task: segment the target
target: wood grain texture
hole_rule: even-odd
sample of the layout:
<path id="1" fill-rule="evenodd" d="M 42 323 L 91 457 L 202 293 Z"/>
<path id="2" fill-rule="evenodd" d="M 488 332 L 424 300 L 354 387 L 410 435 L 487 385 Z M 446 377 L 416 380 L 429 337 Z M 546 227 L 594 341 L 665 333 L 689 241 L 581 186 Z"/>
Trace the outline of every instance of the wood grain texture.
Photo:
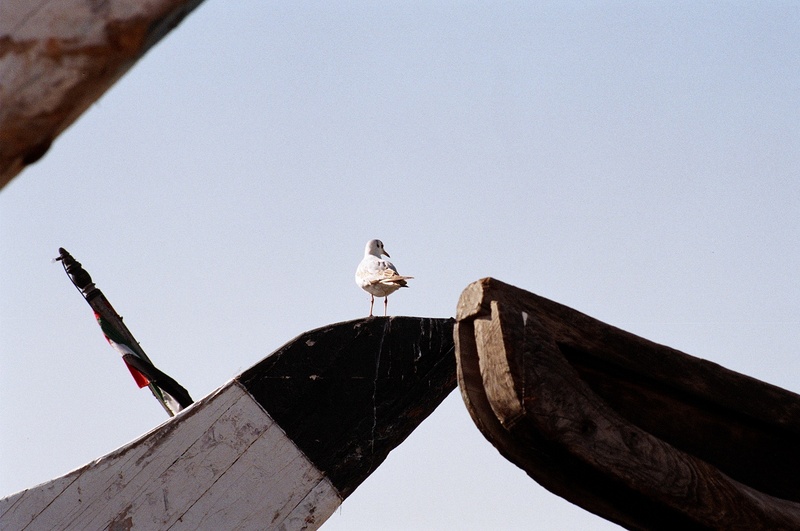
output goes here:
<path id="1" fill-rule="evenodd" d="M 203 0 L 109 0 L 101 2 L 90 0 L 3 0 L 0 4 L 0 189 L 24 168 L 44 155 L 55 138 L 72 123 L 142 56 Z"/>
<path id="2" fill-rule="evenodd" d="M 232 382 L 165 424 L 119 450 L 40 488 L 33 488 L 0 501 L 0 527 L 5 530 L 20 529 L 257 529 L 274 528 L 301 529 L 318 527 L 342 502 L 335 489 L 239 384 Z"/>
<path id="3" fill-rule="evenodd" d="M 632 529 L 800 529 L 798 465 L 800 460 L 793 450 L 800 441 L 800 396 L 616 329 L 569 308 L 492 279 L 485 279 L 467 287 L 459 302 L 456 330 L 458 376 L 464 400 L 479 429 L 505 455 L 545 487 L 592 512 Z"/>

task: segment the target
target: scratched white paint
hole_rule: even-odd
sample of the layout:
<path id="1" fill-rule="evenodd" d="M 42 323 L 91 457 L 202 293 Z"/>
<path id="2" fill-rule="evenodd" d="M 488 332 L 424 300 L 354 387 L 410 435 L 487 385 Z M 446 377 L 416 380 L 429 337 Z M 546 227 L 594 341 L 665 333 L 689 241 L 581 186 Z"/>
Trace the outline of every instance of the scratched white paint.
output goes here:
<path id="1" fill-rule="evenodd" d="M 60 478 L 0 500 L 0 530 L 42 529 L 208 529 L 316 529 L 329 517 L 342 501 L 332 485 L 297 448 L 253 398 L 236 381 L 230 383 L 139 439 L 118 450 Z"/>

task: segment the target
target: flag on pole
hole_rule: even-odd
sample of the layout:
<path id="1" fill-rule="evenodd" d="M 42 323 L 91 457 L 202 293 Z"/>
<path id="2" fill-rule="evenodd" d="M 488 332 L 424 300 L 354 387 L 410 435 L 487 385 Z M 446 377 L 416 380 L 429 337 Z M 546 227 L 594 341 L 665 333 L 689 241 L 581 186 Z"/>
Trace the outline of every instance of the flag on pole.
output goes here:
<path id="1" fill-rule="evenodd" d="M 167 413 L 172 416 L 194 402 L 187 391 L 173 379 L 155 367 L 104 295 L 94 284 L 90 276 L 74 258 L 64 249 L 60 247 L 57 261 L 61 261 L 70 279 L 92 308 L 96 319 L 108 343 L 120 354 L 139 388 L 148 387 Z"/>
<path id="2" fill-rule="evenodd" d="M 105 321 L 99 313 L 95 312 L 95 318 L 101 328 L 106 339 L 110 345 L 122 355 L 124 361 L 126 356 L 135 356 L 133 350 L 126 344 L 124 339 L 120 335 L 112 326 Z M 140 388 L 146 387 L 150 385 L 150 380 L 143 374 L 126 362 L 126 365 L 135 381 Z"/>
<path id="3" fill-rule="evenodd" d="M 139 388 L 150 387 L 154 395 L 169 414 L 172 416 L 193 402 L 187 392 L 171 378 L 153 366 L 149 359 L 145 359 L 138 355 L 124 337 L 119 333 L 115 327 L 105 320 L 99 313 L 95 312 L 95 317 L 109 344 L 121 354 L 123 360 Z M 165 389 L 171 389 L 178 397 L 174 396 Z"/>

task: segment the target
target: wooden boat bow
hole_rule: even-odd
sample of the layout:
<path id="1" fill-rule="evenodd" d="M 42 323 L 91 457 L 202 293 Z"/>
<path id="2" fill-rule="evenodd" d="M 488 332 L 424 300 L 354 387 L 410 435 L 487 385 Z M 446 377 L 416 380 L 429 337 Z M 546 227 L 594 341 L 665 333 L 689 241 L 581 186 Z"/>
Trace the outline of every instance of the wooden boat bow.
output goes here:
<path id="1" fill-rule="evenodd" d="M 456 386 L 452 319 L 392 317 L 355 320 L 331 325 L 303 333 L 237 377 L 142 437 L 68 474 L 0 500 L 0 530 L 40 529 L 187 529 L 286 530 L 318 528 L 351 493 L 386 459 Z"/>
<path id="2" fill-rule="evenodd" d="M 630 529 L 800 529 L 800 396 L 612 327 L 577 311 L 488 277 L 467 287 L 458 304 L 456 331 L 457 375 L 464 401 L 478 428 L 499 451 L 547 489 L 592 512 Z"/>

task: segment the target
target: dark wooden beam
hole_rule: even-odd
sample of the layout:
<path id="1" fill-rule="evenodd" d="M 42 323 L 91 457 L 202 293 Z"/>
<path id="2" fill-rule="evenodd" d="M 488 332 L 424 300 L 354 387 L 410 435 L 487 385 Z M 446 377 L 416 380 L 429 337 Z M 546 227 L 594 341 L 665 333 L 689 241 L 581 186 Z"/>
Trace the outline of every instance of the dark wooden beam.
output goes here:
<path id="1" fill-rule="evenodd" d="M 500 452 L 549 490 L 598 515 L 632 529 L 800 529 L 800 396 L 617 329 L 562 305 L 490 278 L 469 285 L 460 298 L 457 315 L 456 336 L 459 386 L 476 425 Z"/>
<path id="2" fill-rule="evenodd" d="M 0 4 L 0 189 L 27 166 L 39 160 L 46 152 L 55 138 L 71 124 L 144 54 L 203 0 L 107 0 L 103 2 L 88 0 L 3 0 Z"/>
<path id="3" fill-rule="evenodd" d="M 308 332 L 242 374 L 238 380 L 269 413 L 295 443 L 333 483 L 343 497 L 348 496 L 441 402 L 456 387 L 453 333 L 454 319 L 400 317 L 380 318 L 376 317 L 323 328 Z"/>

